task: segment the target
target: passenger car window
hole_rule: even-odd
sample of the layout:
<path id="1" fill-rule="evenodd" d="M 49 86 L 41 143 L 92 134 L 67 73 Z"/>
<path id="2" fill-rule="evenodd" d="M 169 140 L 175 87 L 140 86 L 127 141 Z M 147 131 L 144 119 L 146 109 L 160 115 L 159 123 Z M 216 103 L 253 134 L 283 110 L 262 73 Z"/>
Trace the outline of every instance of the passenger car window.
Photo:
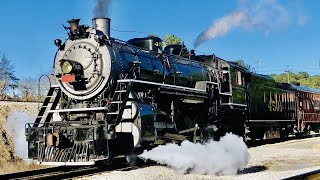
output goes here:
<path id="1" fill-rule="evenodd" d="M 320 110 L 320 104 L 318 100 L 315 100 L 313 106 L 315 111 L 316 110 Z"/>

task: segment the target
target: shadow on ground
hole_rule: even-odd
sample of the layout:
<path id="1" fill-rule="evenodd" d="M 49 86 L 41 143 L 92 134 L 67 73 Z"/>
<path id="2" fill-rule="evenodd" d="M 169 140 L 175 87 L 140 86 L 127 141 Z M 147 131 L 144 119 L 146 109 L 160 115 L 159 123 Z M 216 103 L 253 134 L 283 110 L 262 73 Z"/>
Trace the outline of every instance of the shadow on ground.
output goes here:
<path id="1" fill-rule="evenodd" d="M 267 170 L 268 168 L 265 166 L 252 166 L 247 168 L 246 168 L 239 172 L 239 174 L 248 174 L 255 173 Z"/>

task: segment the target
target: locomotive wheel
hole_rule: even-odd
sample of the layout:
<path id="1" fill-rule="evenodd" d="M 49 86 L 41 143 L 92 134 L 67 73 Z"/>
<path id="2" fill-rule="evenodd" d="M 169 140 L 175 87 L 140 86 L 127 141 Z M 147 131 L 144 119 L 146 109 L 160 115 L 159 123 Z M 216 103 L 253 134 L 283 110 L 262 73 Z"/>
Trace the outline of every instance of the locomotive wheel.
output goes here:
<path id="1" fill-rule="evenodd" d="M 311 135 L 312 128 L 310 124 L 308 124 L 305 128 L 304 132 L 306 136 L 307 135 Z"/>
<path id="2" fill-rule="evenodd" d="M 294 133 L 294 134 L 296 138 L 301 138 L 303 135 L 303 133 L 301 132 L 298 132 Z"/>
<path id="3" fill-rule="evenodd" d="M 215 125 L 210 125 L 206 127 L 204 131 L 204 135 L 203 140 L 204 141 L 212 139 L 216 141 L 218 141 L 221 136 L 221 132 L 220 132 L 221 130 Z"/>
<path id="4" fill-rule="evenodd" d="M 143 162 L 143 160 L 138 157 L 137 154 L 127 154 L 126 157 L 127 162 L 129 163 L 131 167 L 136 166 L 140 166 Z"/>
<path id="5" fill-rule="evenodd" d="M 107 165 L 108 166 L 112 164 L 114 158 L 114 154 L 112 150 L 109 150 L 109 154 L 107 158 L 102 161 L 104 165 Z"/>
<path id="6" fill-rule="evenodd" d="M 262 140 L 264 139 L 264 135 L 265 131 L 263 128 L 250 128 L 250 137 L 252 141 L 254 141 L 258 139 Z"/>
<path id="7" fill-rule="evenodd" d="M 114 151 L 115 152 L 113 148 L 114 146 L 113 142 L 109 142 L 109 145 L 107 142 L 108 149 L 107 147 L 108 151 L 108 155 L 104 157 L 106 158 L 103 160 L 102 159 L 102 164 L 107 166 L 111 165 L 115 156 L 115 155 Z"/>
<path id="8" fill-rule="evenodd" d="M 245 139 L 245 131 L 246 129 L 245 124 L 243 120 L 236 122 L 232 121 L 229 121 L 229 127 L 230 127 L 228 131 L 226 132 L 232 132 L 232 133 L 241 137 L 244 139 Z"/>
<path id="9" fill-rule="evenodd" d="M 280 139 L 285 140 L 288 136 L 289 134 L 286 128 L 285 130 L 281 130 L 280 133 Z"/>
<path id="10" fill-rule="evenodd" d="M 315 133 L 320 133 L 320 128 L 318 124 L 315 124 L 312 129 Z"/>
<path id="11" fill-rule="evenodd" d="M 236 129 L 236 134 L 239 135 L 239 136 L 244 138 L 245 140 L 245 127 L 244 123 L 239 123 L 239 125 Z"/>

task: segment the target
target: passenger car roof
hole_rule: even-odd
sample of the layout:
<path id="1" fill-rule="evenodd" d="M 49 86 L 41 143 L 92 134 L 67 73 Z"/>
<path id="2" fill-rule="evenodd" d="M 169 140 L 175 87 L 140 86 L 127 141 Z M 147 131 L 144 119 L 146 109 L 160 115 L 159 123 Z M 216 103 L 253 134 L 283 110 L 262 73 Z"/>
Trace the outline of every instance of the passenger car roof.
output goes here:
<path id="1" fill-rule="evenodd" d="M 320 90 L 318 89 L 311 88 L 302 86 L 296 86 L 297 90 L 300 91 L 314 93 L 320 94 Z"/>

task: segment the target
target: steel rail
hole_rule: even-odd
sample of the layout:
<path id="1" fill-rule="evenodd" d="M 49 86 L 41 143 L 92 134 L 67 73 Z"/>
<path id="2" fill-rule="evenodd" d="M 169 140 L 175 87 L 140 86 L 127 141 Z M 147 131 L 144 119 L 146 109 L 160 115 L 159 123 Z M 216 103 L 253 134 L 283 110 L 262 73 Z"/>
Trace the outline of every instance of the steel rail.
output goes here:
<path id="1" fill-rule="evenodd" d="M 24 179 L 68 179 L 76 177 L 81 177 L 100 173 L 105 172 L 107 172 L 115 170 L 124 170 L 133 167 L 129 167 L 128 163 L 126 163 L 125 159 L 118 159 L 110 166 L 103 165 L 85 166 L 61 166 L 49 168 L 40 169 L 31 171 L 26 171 L 0 175 L 0 179 L 17 179 L 15 180 Z"/>
<path id="2" fill-rule="evenodd" d="M 311 171 L 304 173 L 299 174 L 297 175 L 284 178 L 281 180 L 316 180 L 320 179 L 320 169 L 312 171 Z"/>

